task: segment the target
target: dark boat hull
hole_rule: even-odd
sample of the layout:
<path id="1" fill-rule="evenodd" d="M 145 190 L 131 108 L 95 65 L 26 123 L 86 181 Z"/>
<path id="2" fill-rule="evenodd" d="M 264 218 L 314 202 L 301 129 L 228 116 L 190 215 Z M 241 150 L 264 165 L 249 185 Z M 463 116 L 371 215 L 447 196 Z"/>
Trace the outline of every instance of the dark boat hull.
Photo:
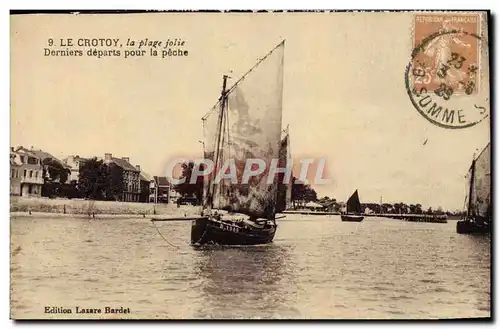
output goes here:
<path id="1" fill-rule="evenodd" d="M 276 230 L 276 226 L 261 229 L 251 228 L 253 229 L 246 228 L 220 221 L 218 221 L 208 217 L 203 217 L 193 221 L 191 231 L 191 244 L 196 246 L 209 244 L 218 245 L 255 245 L 271 243 L 274 238 Z"/>
<path id="2" fill-rule="evenodd" d="M 490 226 L 488 225 L 482 225 L 478 223 L 473 220 L 459 220 L 457 223 L 457 233 L 462 234 L 486 234 L 490 233 Z"/>
<path id="3" fill-rule="evenodd" d="M 365 216 L 358 215 L 354 215 L 345 214 L 341 215 L 341 221 L 352 222 L 359 222 L 363 221 L 364 217 Z"/>

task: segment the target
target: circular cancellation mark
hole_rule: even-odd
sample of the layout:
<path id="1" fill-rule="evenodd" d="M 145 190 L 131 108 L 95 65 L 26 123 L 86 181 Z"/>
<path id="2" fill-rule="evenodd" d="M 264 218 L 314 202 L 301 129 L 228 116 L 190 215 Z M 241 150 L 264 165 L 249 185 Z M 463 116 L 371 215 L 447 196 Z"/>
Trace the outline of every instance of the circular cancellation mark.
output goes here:
<path id="1" fill-rule="evenodd" d="M 479 86 L 480 73 L 478 50 L 481 39 L 478 35 L 460 30 L 446 30 L 442 29 L 438 32 L 433 33 L 424 38 L 421 43 L 414 48 L 411 56 L 411 60 L 405 71 L 405 83 L 407 92 L 413 105 L 422 116 L 432 123 L 442 128 L 455 129 L 465 128 L 473 126 L 485 119 L 488 115 L 488 105 L 477 102 L 479 98 L 478 92 Z"/>

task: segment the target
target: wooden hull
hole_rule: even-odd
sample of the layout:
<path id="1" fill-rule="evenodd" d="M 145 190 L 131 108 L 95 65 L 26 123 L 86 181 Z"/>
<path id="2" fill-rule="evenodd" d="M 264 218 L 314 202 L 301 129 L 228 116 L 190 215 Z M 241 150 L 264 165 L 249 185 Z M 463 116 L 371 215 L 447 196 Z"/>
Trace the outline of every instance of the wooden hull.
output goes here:
<path id="1" fill-rule="evenodd" d="M 357 215 L 344 214 L 340 216 L 342 221 L 351 222 L 359 222 L 363 221 L 364 217 L 365 216 Z"/>
<path id="2" fill-rule="evenodd" d="M 483 225 L 479 224 L 472 220 L 460 220 L 458 221 L 457 222 L 457 233 L 462 234 L 486 234 L 490 233 L 490 226 L 488 225 Z"/>
<path id="3" fill-rule="evenodd" d="M 266 226 L 262 229 L 256 228 L 250 228 L 222 221 L 207 217 L 204 217 L 193 221 L 191 231 L 191 244 L 197 246 L 210 244 L 217 245 L 255 245 L 272 243 L 276 230 L 276 226 Z"/>

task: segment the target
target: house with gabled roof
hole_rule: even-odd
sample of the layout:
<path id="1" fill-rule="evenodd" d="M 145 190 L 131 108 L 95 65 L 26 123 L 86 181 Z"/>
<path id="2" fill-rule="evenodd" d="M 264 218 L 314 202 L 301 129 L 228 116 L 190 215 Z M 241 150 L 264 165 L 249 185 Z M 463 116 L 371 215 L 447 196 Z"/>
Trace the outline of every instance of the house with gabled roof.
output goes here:
<path id="1" fill-rule="evenodd" d="M 44 169 L 46 177 L 50 177 L 48 176 L 49 174 L 48 169 L 47 160 L 50 160 L 59 164 L 62 168 L 67 170 L 69 172 L 71 168 L 71 167 L 66 164 L 62 161 L 56 157 L 49 153 L 40 149 L 35 149 L 32 147 L 28 149 L 22 146 L 19 146 L 16 150 L 16 152 L 23 152 L 27 154 L 30 154 L 35 157 L 39 159 L 43 169 Z M 68 179 L 64 182 L 62 183 L 68 183 L 69 185 L 70 180 L 68 176 Z"/>
<path id="2" fill-rule="evenodd" d="M 11 147 L 10 152 L 10 194 L 13 195 L 33 197 L 40 197 L 41 195 L 42 187 L 44 183 L 43 174 L 43 169 L 41 160 L 37 155 L 26 148 L 21 146 L 17 148 Z"/>
<path id="3" fill-rule="evenodd" d="M 62 160 L 63 163 L 67 165 L 70 169 L 71 173 L 70 176 L 69 181 L 73 181 L 78 182 L 79 178 L 79 173 L 80 169 L 87 160 L 88 162 L 88 158 L 84 158 L 79 156 L 80 155 L 70 155 Z"/>
<path id="4" fill-rule="evenodd" d="M 150 184 L 150 194 L 149 201 L 155 203 L 168 203 L 169 201 L 170 183 L 165 176 L 153 176 L 153 179 Z"/>
<path id="5" fill-rule="evenodd" d="M 123 169 L 123 173 L 122 177 L 123 181 L 123 190 L 122 195 L 119 201 L 130 202 L 139 202 L 140 196 L 140 190 L 141 186 L 140 179 L 140 174 L 141 170 L 139 165 L 135 166 L 130 163 L 130 157 L 120 157 L 122 158 L 113 157 L 111 153 L 105 153 L 104 163 L 109 165 L 109 164 L 113 163 Z"/>

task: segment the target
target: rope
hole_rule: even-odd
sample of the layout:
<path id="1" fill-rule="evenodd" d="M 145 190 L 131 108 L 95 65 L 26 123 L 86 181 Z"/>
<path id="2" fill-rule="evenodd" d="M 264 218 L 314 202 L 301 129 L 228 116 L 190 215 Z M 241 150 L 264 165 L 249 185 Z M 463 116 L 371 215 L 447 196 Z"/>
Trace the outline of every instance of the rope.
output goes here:
<path id="1" fill-rule="evenodd" d="M 152 221 L 153 225 L 159 234 L 167 243 L 168 244 L 171 246 L 176 248 L 179 249 L 180 247 L 173 244 L 168 241 L 162 234 L 159 230 L 154 221 Z"/>

